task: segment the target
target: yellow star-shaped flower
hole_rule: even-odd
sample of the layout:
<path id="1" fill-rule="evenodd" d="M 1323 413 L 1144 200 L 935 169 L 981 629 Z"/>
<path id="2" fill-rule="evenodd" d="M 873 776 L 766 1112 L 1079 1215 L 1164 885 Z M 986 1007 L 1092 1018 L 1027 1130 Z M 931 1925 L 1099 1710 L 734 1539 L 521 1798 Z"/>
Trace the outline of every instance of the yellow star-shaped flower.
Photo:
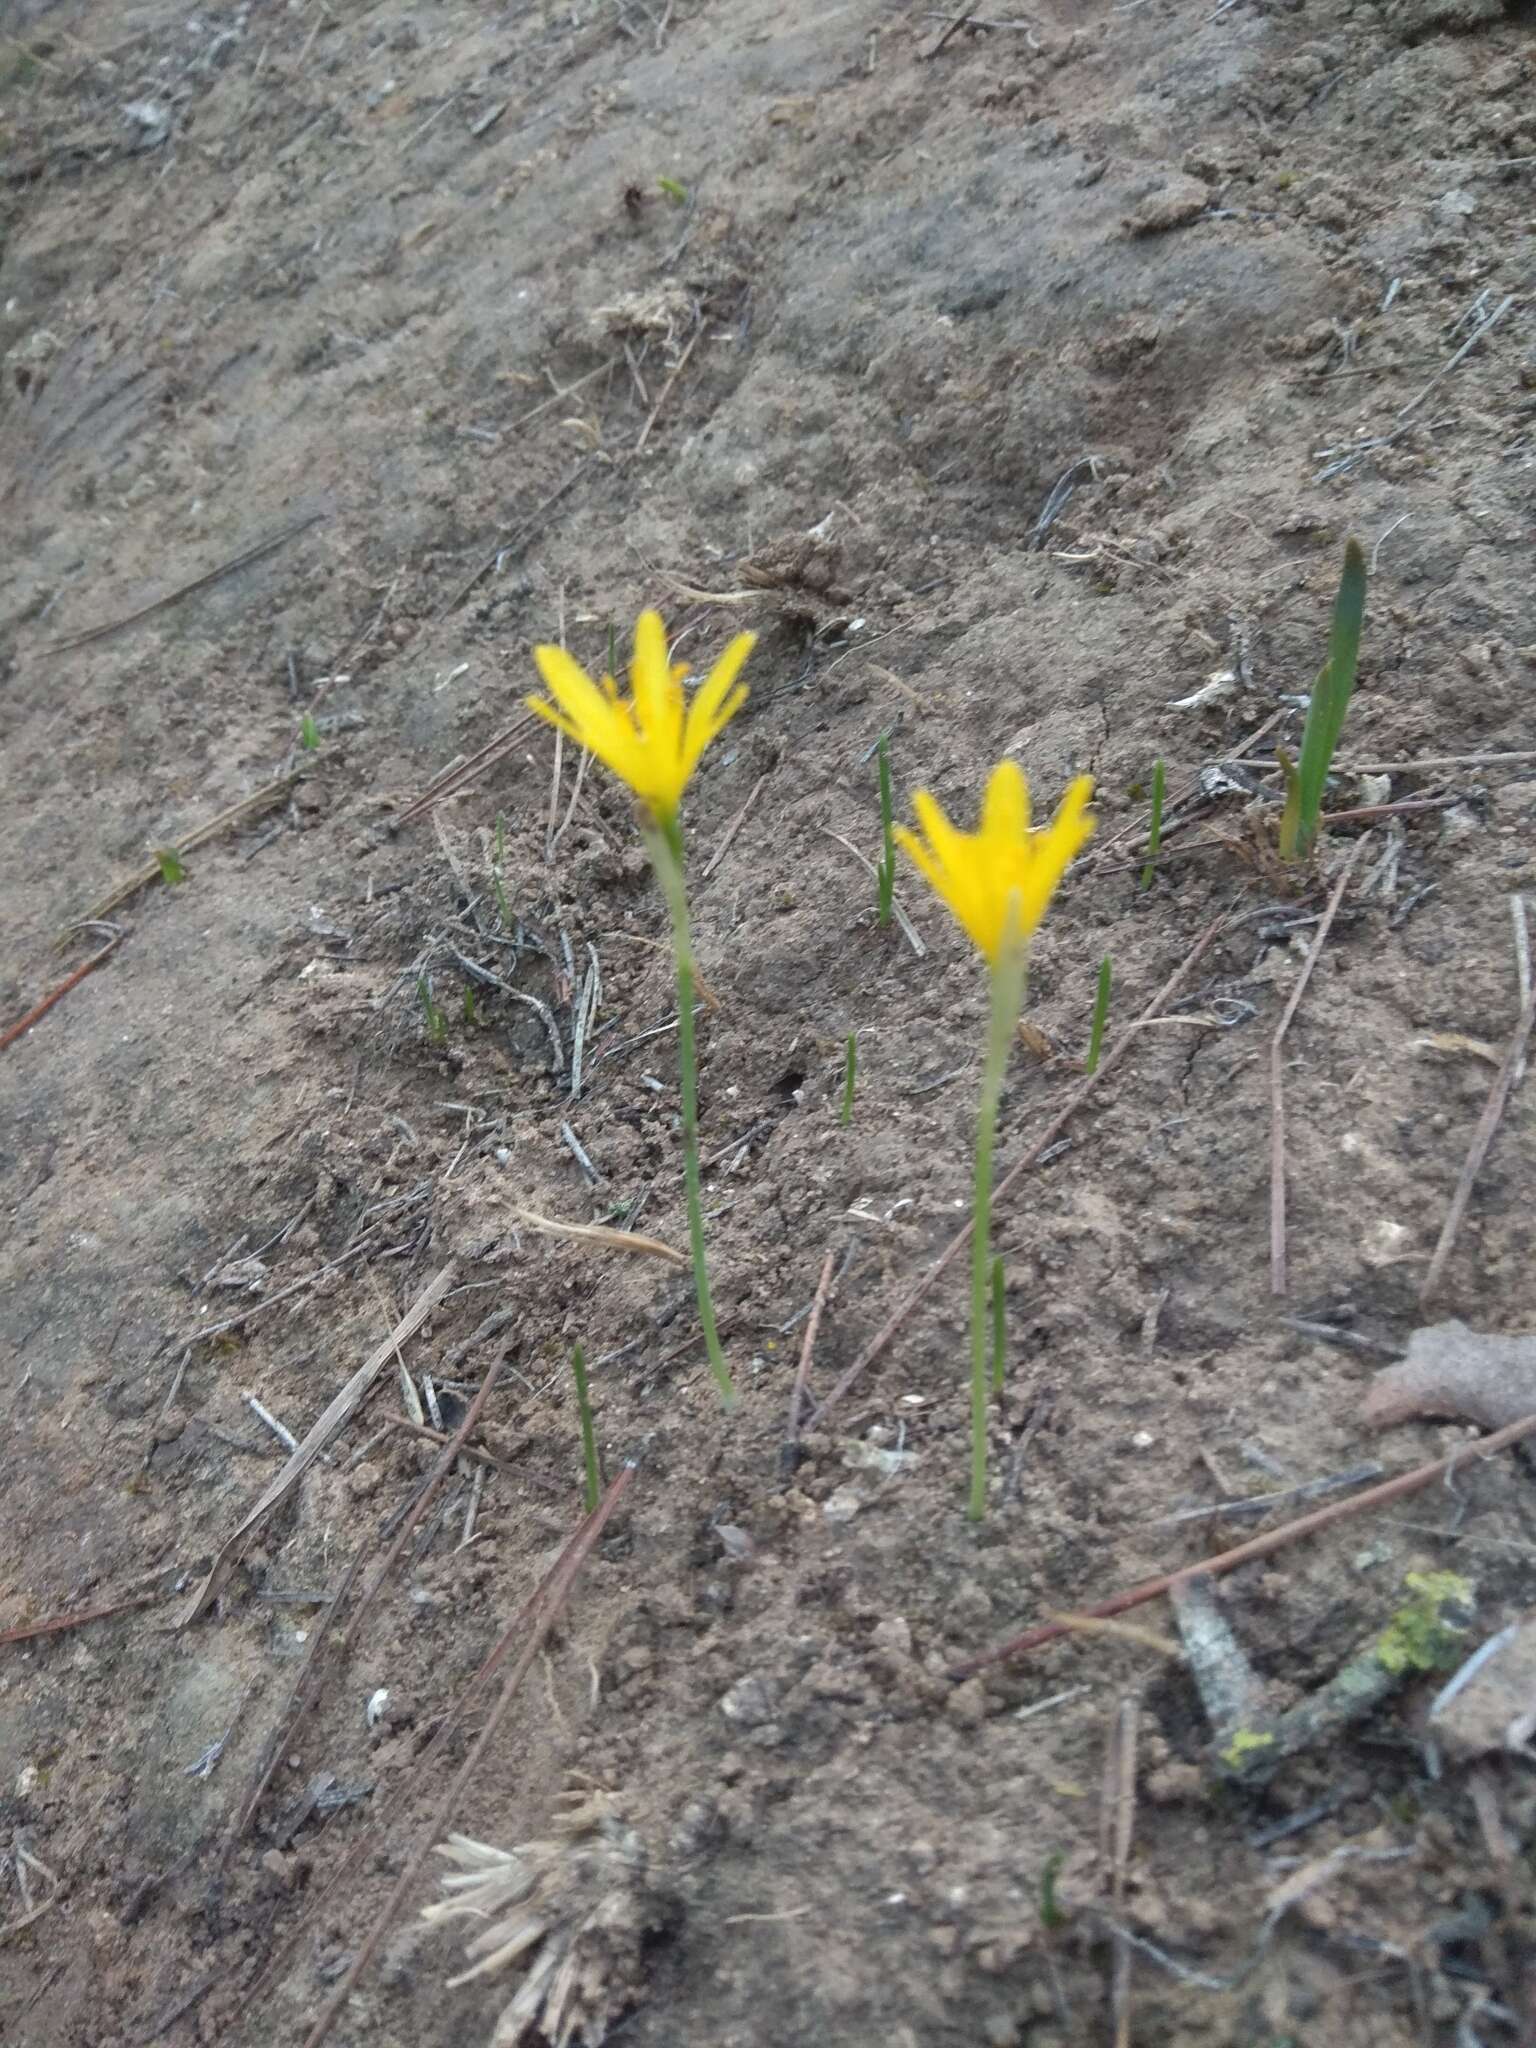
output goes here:
<path id="1" fill-rule="evenodd" d="M 979 831 L 972 835 L 956 829 L 928 791 L 916 792 L 913 801 L 922 835 L 897 827 L 896 838 L 989 963 L 996 967 L 1006 941 L 1026 943 L 1038 926 L 1068 866 L 1093 833 L 1094 819 L 1085 813 L 1094 789 L 1089 777 L 1074 780 L 1049 826 L 1031 831 L 1029 794 L 1025 776 L 1016 762 L 1008 759 L 995 766 L 987 783 Z"/>
<path id="2" fill-rule="evenodd" d="M 669 664 L 664 626 L 658 614 L 646 610 L 636 623 L 629 698 L 621 698 L 612 676 L 595 683 L 563 649 L 543 644 L 534 649 L 534 660 L 551 699 L 529 697 L 527 706 L 597 758 L 634 792 L 659 826 L 669 828 L 674 822 L 687 784 L 705 750 L 746 701 L 747 688 L 736 679 L 755 643 L 755 634 L 742 634 L 733 639 L 691 699 L 686 702 L 682 685 L 688 664 Z"/>

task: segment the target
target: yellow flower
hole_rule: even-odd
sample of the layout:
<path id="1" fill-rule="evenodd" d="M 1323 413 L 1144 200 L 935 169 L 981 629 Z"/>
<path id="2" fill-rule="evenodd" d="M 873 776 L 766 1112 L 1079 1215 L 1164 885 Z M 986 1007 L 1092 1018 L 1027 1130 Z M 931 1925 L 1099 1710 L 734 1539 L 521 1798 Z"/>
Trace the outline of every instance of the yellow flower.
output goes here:
<path id="1" fill-rule="evenodd" d="M 1008 759 L 995 766 L 987 784 L 979 832 L 972 835 L 956 830 L 928 791 L 917 791 L 913 800 L 923 837 L 898 827 L 896 838 L 990 964 L 996 966 L 1006 935 L 1026 942 L 1038 926 L 1068 866 L 1092 834 L 1095 820 L 1084 812 L 1094 790 L 1090 777 L 1074 780 L 1050 825 L 1032 832 L 1027 782 L 1018 764 Z"/>
<path id="2" fill-rule="evenodd" d="M 631 697 L 622 699 L 612 676 L 595 683 L 564 650 L 547 644 L 534 648 L 534 660 L 552 700 L 529 697 L 527 706 L 599 759 L 636 794 L 658 824 L 667 828 L 674 821 L 685 789 L 705 749 L 746 701 L 747 687 L 736 679 L 754 644 L 755 635 L 741 634 L 732 641 L 690 701 L 686 703 L 681 682 L 689 666 L 669 664 L 663 622 L 654 611 L 645 611 L 637 621 L 630 677 Z"/>

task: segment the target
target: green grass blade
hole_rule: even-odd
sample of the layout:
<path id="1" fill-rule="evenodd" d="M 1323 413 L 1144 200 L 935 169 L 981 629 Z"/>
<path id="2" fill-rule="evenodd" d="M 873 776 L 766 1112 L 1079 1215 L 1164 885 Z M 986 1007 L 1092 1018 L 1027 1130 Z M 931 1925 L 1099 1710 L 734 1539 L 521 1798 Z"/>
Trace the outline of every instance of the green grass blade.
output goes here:
<path id="1" fill-rule="evenodd" d="M 1004 1386 L 1006 1339 L 1005 1274 L 1002 1257 L 997 1254 L 992 1261 L 990 1281 L 992 1332 L 992 1391 L 994 1395 L 1000 1394 Z"/>
<path id="2" fill-rule="evenodd" d="M 882 855 L 878 870 L 878 893 L 879 923 L 883 928 L 891 921 L 895 871 L 892 792 L 887 739 L 881 738 L 878 748 L 879 793 L 882 834 Z"/>
<path id="3" fill-rule="evenodd" d="M 1160 757 L 1154 762 L 1147 853 L 1139 881 L 1140 888 L 1144 890 L 1151 887 L 1160 845 L 1166 782 L 1164 760 Z"/>
<path id="4" fill-rule="evenodd" d="M 852 1119 L 857 1059 L 856 1034 L 849 1033 L 845 1043 L 845 1067 L 840 1122 L 845 1127 L 851 1124 Z"/>
<path id="5" fill-rule="evenodd" d="M 1355 682 L 1365 609 L 1367 576 L 1365 559 L 1359 543 L 1351 538 L 1346 547 L 1344 566 L 1333 612 L 1327 662 L 1312 693 L 1303 738 L 1298 773 L 1300 783 L 1298 850 L 1303 856 L 1310 850 L 1317 828 L 1326 781 L 1345 721 Z"/>
<path id="6" fill-rule="evenodd" d="M 1112 982 L 1111 956 L 1105 955 L 1099 971 L 1091 1027 L 1090 1042 L 1085 1065 L 1086 1074 L 1093 1075 L 1099 1064 L 1110 1001 Z"/>

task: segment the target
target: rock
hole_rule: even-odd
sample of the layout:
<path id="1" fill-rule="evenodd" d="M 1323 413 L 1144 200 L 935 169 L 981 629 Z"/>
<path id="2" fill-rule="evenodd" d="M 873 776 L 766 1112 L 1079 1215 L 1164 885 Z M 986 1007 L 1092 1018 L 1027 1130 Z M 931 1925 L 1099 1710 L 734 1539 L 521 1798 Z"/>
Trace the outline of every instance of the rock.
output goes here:
<path id="1" fill-rule="evenodd" d="M 1400 0 L 1391 21 L 1392 27 L 1402 41 L 1411 42 L 1434 32 L 1466 33 L 1501 21 L 1505 11 L 1504 0 Z"/>
<path id="2" fill-rule="evenodd" d="M 1529 1754 L 1528 1746 L 1536 1732 L 1536 1615 L 1533 1611 L 1487 1641 L 1445 1687 L 1430 1708 L 1427 1731 L 1454 1761 L 1471 1761 L 1490 1752 Z"/>
<path id="3" fill-rule="evenodd" d="M 719 1710 L 730 1723 L 741 1728 L 752 1728 L 771 1721 L 778 1707 L 778 1688 L 770 1679 L 749 1674 L 730 1688 L 719 1701 Z"/>
<path id="4" fill-rule="evenodd" d="M 1211 204 L 1212 190 L 1204 182 L 1184 174 L 1174 174 L 1155 190 L 1140 200 L 1122 220 L 1126 232 L 1137 237 L 1165 232 L 1186 225 L 1200 217 Z"/>

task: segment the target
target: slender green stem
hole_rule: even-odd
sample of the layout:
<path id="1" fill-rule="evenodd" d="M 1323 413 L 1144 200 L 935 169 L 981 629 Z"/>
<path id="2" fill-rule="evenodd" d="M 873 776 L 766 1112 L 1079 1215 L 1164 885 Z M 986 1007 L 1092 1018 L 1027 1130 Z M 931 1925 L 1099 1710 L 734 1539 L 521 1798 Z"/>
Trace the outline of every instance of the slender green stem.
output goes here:
<path id="1" fill-rule="evenodd" d="M 879 924 L 883 927 L 891 923 L 895 872 L 892 792 L 887 739 L 881 738 L 878 748 L 878 765 L 880 808 L 882 831 L 882 856 L 877 872 Z"/>
<path id="2" fill-rule="evenodd" d="M 576 1388 L 583 1452 L 586 1512 L 590 1514 L 596 1509 L 600 1495 L 600 1478 L 587 1372 L 582 1348 L 578 1342 L 572 1348 L 572 1365 Z"/>
<path id="3" fill-rule="evenodd" d="M 1026 954 L 1022 943 L 1005 944 L 992 970 L 989 1032 L 978 1119 L 972 1235 L 972 1471 L 969 1510 L 970 1520 L 983 1520 L 986 1507 L 988 1398 L 991 1379 L 991 1329 L 988 1298 L 990 1275 L 990 1223 L 993 1159 L 998 1115 L 1009 1053 L 1023 1000 Z"/>
<path id="4" fill-rule="evenodd" d="M 674 820 L 668 827 L 653 824 L 645 830 L 648 852 L 668 905 L 672 925 L 679 1000 L 679 1034 L 686 1199 L 696 1297 L 710 1367 L 725 1407 L 734 1407 L 736 1395 L 718 1335 L 709 1282 L 704 1243 L 699 1158 L 693 962 L 691 932 L 682 861 L 681 835 Z"/>
<path id="5" fill-rule="evenodd" d="M 1165 764 L 1160 756 L 1154 763 L 1147 854 L 1140 878 L 1140 888 L 1145 890 L 1151 887 L 1160 845 L 1165 793 Z"/>
<path id="6" fill-rule="evenodd" d="M 1091 1076 L 1096 1070 L 1099 1063 L 1111 997 L 1112 969 L 1110 956 L 1106 954 L 1100 966 L 1092 1018 L 1090 1040 L 1084 1071 Z"/>
<path id="7" fill-rule="evenodd" d="M 1006 1338 L 1005 1275 L 1003 1260 L 1000 1255 L 993 1258 L 991 1268 L 992 1354 L 992 1391 L 994 1396 L 1000 1394 L 1004 1386 Z"/>
<path id="8" fill-rule="evenodd" d="M 845 1127 L 851 1124 L 853 1108 L 857 1058 L 856 1035 L 850 1032 L 845 1041 L 845 1067 L 840 1122 Z"/>

